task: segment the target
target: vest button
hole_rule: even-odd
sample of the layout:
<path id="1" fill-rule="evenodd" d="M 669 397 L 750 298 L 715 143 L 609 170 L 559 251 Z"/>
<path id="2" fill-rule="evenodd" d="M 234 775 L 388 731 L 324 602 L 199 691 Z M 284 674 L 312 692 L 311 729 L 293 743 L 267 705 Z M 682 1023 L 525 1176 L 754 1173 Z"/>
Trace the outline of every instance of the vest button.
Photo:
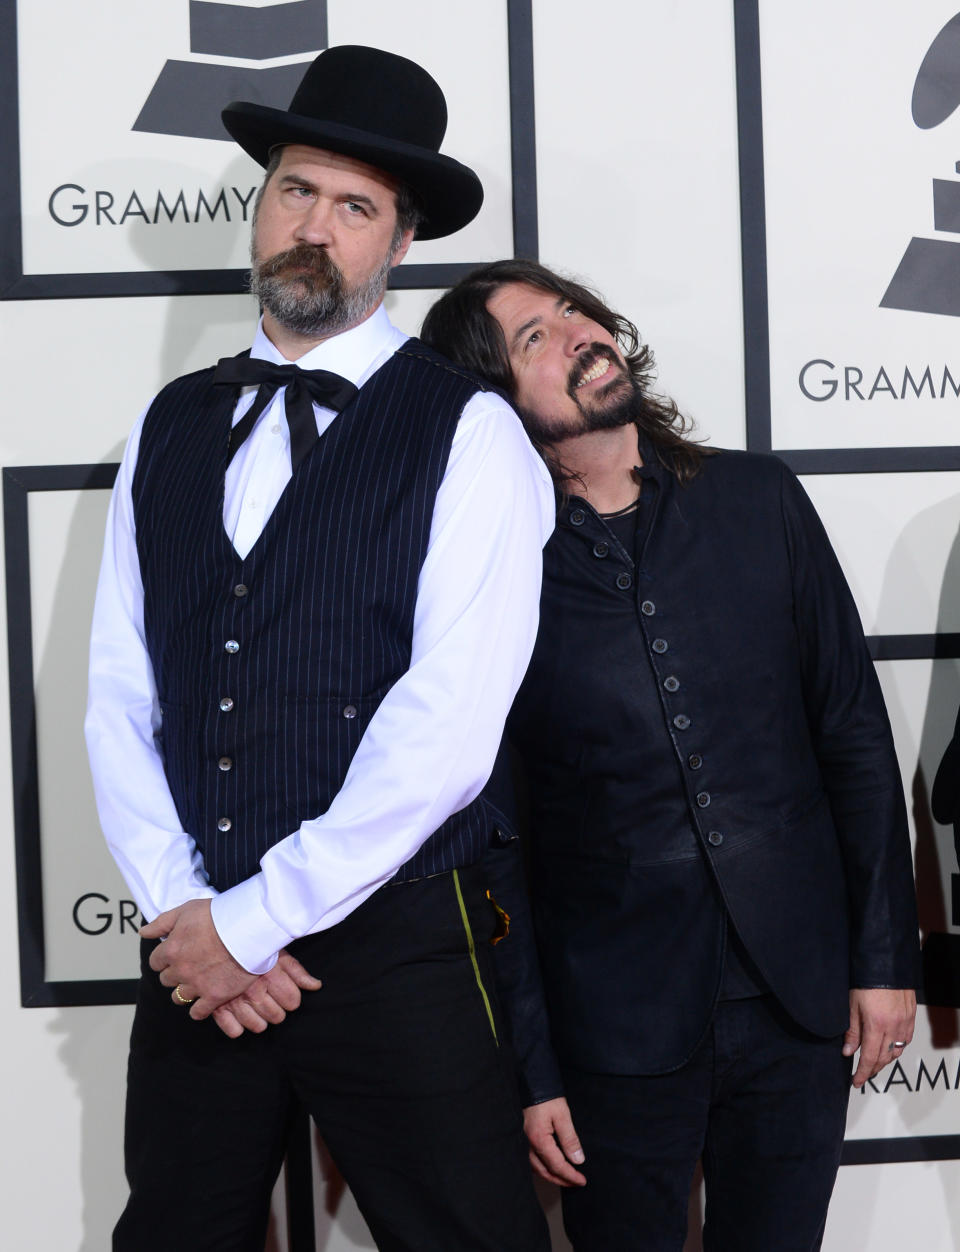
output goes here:
<path id="1" fill-rule="evenodd" d="M 679 689 L 680 685 L 679 681 L 676 677 L 671 675 L 664 679 L 663 686 L 669 692 L 674 693 Z"/>
<path id="2" fill-rule="evenodd" d="M 652 648 L 655 653 L 660 654 L 666 653 L 668 649 L 668 645 L 667 641 L 661 638 L 656 638 L 652 643 Z"/>
<path id="3" fill-rule="evenodd" d="M 347 704 L 342 711 L 342 716 L 346 719 L 354 719 L 357 715 L 357 707 L 351 704 Z"/>
<path id="4" fill-rule="evenodd" d="M 585 513 L 580 509 L 575 509 L 570 514 L 570 521 L 572 525 L 577 526 L 583 525 L 585 518 Z"/>
<path id="5" fill-rule="evenodd" d="M 230 654 L 236 654 L 239 650 L 240 646 L 237 640 L 230 639 L 226 641 L 224 647 L 225 651 Z"/>
<path id="6" fill-rule="evenodd" d="M 221 711 L 226 712 L 231 711 L 234 707 L 234 699 L 228 696 L 223 696 L 219 702 L 219 707 Z"/>
<path id="7" fill-rule="evenodd" d="M 709 844 L 715 847 L 719 847 L 724 842 L 724 836 L 720 831 L 709 831 L 707 838 Z"/>
<path id="8" fill-rule="evenodd" d="M 641 605 L 641 612 L 647 616 L 651 616 L 655 614 L 655 603 L 648 599 L 643 601 Z"/>
<path id="9" fill-rule="evenodd" d="M 617 577 L 616 584 L 619 589 L 625 590 L 631 587 L 633 581 L 631 575 L 625 572 L 621 572 Z"/>
<path id="10" fill-rule="evenodd" d="M 593 553 L 595 557 L 604 558 L 608 555 L 609 550 L 609 546 L 606 542 L 600 541 L 593 546 Z"/>
<path id="11" fill-rule="evenodd" d="M 680 730 L 684 730 L 688 729 L 691 723 L 689 717 L 684 714 L 678 714 L 673 719 L 673 723 L 676 728 Z"/>
<path id="12" fill-rule="evenodd" d="M 688 756 L 688 765 L 693 770 L 698 770 L 702 767 L 703 761 L 701 755 L 695 753 Z"/>
<path id="13" fill-rule="evenodd" d="M 702 808 L 705 808 L 709 806 L 711 802 L 710 794 L 704 791 L 697 794 L 696 799 L 697 805 Z"/>
<path id="14" fill-rule="evenodd" d="M 248 593 L 248 588 L 244 583 L 239 583 L 233 587 L 233 595 L 238 598 L 244 598 Z"/>
<path id="15" fill-rule="evenodd" d="M 218 763 L 218 767 L 221 772 L 229 772 L 233 766 L 233 762 L 231 758 L 224 756 L 219 759 Z"/>
<path id="16" fill-rule="evenodd" d="M 232 822 L 230 818 L 226 817 L 220 817 L 217 822 L 217 829 L 222 832 L 228 832 L 232 827 Z"/>

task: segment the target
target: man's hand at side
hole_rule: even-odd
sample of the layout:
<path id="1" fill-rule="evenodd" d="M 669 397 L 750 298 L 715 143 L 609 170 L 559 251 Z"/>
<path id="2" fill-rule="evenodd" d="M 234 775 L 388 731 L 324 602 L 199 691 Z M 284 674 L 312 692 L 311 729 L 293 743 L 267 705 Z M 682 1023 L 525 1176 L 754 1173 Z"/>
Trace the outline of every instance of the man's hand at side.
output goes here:
<path id="1" fill-rule="evenodd" d="M 852 1056 L 859 1046 L 860 1058 L 852 1080 L 854 1087 L 860 1088 L 886 1065 L 900 1057 L 904 1046 L 912 1040 L 917 997 L 912 989 L 875 988 L 867 989 L 853 988 L 850 993 L 850 1025 L 844 1037 L 843 1052 L 844 1056 Z"/>
<path id="2" fill-rule="evenodd" d="M 259 1034 L 272 1024 L 279 1024 L 288 1013 L 300 1007 L 302 990 L 313 991 L 321 988 L 322 982 L 310 974 L 295 957 L 283 949 L 274 968 L 256 979 L 245 992 L 215 1009 L 212 1015 L 219 1028 L 231 1038 L 238 1038 L 246 1029 Z"/>
<path id="3" fill-rule="evenodd" d="M 185 1000 L 191 1001 L 190 1016 L 201 1021 L 222 1005 L 242 995 L 258 979 L 236 961 L 222 942 L 212 921 L 210 899 L 197 899 L 161 914 L 151 923 L 141 928 L 141 936 L 147 939 L 164 939 L 151 954 L 150 965 L 159 975 L 161 984 L 170 988 L 175 1003 L 183 1004 Z"/>
<path id="4" fill-rule="evenodd" d="M 566 1099 L 559 1097 L 524 1108 L 524 1132 L 530 1144 L 529 1158 L 534 1172 L 544 1179 L 561 1187 L 586 1185 L 586 1177 L 573 1166 L 584 1163 L 585 1157 L 575 1130 Z"/>

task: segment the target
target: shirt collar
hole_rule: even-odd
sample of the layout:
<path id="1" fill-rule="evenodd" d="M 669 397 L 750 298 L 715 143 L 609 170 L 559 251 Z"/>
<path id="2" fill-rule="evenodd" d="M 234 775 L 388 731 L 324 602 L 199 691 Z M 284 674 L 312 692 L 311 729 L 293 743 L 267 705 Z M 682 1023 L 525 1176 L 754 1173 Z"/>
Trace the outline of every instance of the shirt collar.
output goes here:
<path id="1" fill-rule="evenodd" d="M 638 427 L 638 443 L 639 461 L 637 473 L 641 479 L 652 479 L 662 486 L 664 477 L 667 473 L 651 443 Z"/>
<path id="2" fill-rule="evenodd" d="M 393 325 L 382 303 L 371 316 L 357 326 L 325 340 L 298 359 L 296 364 L 303 369 L 325 369 L 336 373 L 359 386 L 394 352 L 407 340 L 408 336 Z M 279 364 L 289 364 L 265 333 L 261 317 L 251 349 L 251 357 Z"/>
<path id="3" fill-rule="evenodd" d="M 665 480 L 671 476 L 661 462 L 649 440 L 638 427 L 638 444 L 637 477 L 642 480 L 653 480 L 662 490 Z M 568 521 L 571 511 L 585 509 L 590 513 L 596 512 L 580 495 L 570 494 L 563 503 L 559 515 L 562 520 Z"/>

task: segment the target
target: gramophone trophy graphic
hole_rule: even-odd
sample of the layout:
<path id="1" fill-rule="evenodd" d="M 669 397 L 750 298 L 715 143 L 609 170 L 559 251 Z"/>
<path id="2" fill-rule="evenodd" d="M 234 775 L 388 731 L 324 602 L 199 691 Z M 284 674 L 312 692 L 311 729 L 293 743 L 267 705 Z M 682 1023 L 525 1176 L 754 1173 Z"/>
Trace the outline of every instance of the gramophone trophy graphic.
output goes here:
<path id="1" fill-rule="evenodd" d="M 189 0 L 190 50 L 194 56 L 229 58 L 246 64 L 198 60 L 167 60 L 131 129 L 138 131 L 206 139 L 230 140 L 220 120 L 220 111 L 230 100 L 243 99 L 273 107 L 286 108 L 302 78 L 306 64 L 327 46 L 327 0 L 303 0 L 250 7 L 219 0 Z M 276 66 L 263 66 L 262 61 L 303 54 L 305 59 Z"/>
<path id="2" fill-rule="evenodd" d="M 912 238 L 880 304 L 884 307 L 920 312 L 960 316 L 960 180 L 933 178 L 934 230 L 955 238 Z M 912 117 L 918 128 L 928 131 L 946 121 L 960 105 L 960 16 L 959 12 L 940 30 L 924 57 L 916 77 L 911 104 Z M 960 174 L 960 161 L 956 161 L 955 170 Z"/>

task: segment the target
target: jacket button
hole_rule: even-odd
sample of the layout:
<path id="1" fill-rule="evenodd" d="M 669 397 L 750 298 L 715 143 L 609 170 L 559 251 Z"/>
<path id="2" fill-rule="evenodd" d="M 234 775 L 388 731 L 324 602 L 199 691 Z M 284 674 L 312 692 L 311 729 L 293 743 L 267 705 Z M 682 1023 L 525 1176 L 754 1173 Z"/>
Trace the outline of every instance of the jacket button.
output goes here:
<path id="1" fill-rule="evenodd" d="M 583 525 L 585 518 L 585 513 L 580 509 L 575 509 L 570 514 L 569 520 L 572 525 L 577 526 Z"/>
<path id="2" fill-rule="evenodd" d="M 593 553 L 595 557 L 604 558 L 608 555 L 609 550 L 609 546 L 606 542 L 600 541 L 593 546 Z"/>
<path id="3" fill-rule="evenodd" d="M 666 653 L 668 649 L 668 645 L 667 641 L 661 638 L 656 638 L 652 643 L 652 648 L 655 653 L 660 654 Z"/>
<path id="4" fill-rule="evenodd" d="M 617 577 L 616 582 L 617 587 L 623 590 L 629 589 L 632 585 L 633 581 L 631 575 L 625 572 L 621 572 Z"/>
<path id="5" fill-rule="evenodd" d="M 225 696 L 220 699 L 219 704 L 220 710 L 226 712 L 231 711 L 234 707 L 234 699 L 228 696 Z"/>
<path id="6" fill-rule="evenodd" d="M 225 651 L 230 654 L 236 654 L 239 650 L 240 646 L 237 640 L 230 639 L 225 642 L 224 647 Z"/>
<path id="7" fill-rule="evenodd" d="M 691 723 L 689 717 L 684 714 L 678 714 L 673 719 L 673 723 L 676 728 L 680 730 L 684 730 L 688 729 Z"/>
<path id="8" fill-rule="evenodd" d="M 220 817 L 217 822 L 217 829 L 222 832 L 228 832 L 232 827 L 232 820 L 228 817 Z"/>
<path id="9" fill-rule="evenodd" d="M 705 808 L 709 806 L 711 802 L 710 794 L 704 791 L 697 794 L 696 799 L 697 805 L 702 808 Z"/>
<path id="10" fill-rule="evenodd" d="M 724 842 L 724 835 L 720 832 L 715 830 L 709 832 L 707 838 L 708 842 L 711 846 L 718 847 Z"/>
<path id="11" fill-rule="evenodd" d="M 674 693 L 679 689 L 680 685 L 679 680 L 674 676 L 672 675 L 665 678 L 663 684 L 664 688 L 669 692 Z"/>
<path id="12" fill-rule="evenodd" d="M 233 589 L 233 595 L 238 598 L 242 598 L 248 595 L 248 587 L 242 583 L 236 584 Z"/>
<path id="13" fill-rule="evenodd" d="M 688 756 L 688 765 L 693 770 L 698 770 L 702 767 L 703 761 L 701 755 L 695 753 Z"/>
<path id="14" fill-rule="evenodd" d="M 218 767 L 221 772 L 229 772 L 233 766 L 233 762 L 231 758 L 225 756 L 218 759 Z"/>
<path id="15" fill-rule="evenodd" d="M 644 600 L 641 605 L 641 612 L 647 616 L 651 616 L 655 614 L 655 604 L 650 600 Z"/>
<path id="16" fill-rule="evenodd" d="M 351 704 L 347 704 L 342 711 L 342 716 L 346 719 L 354 719 L 357 715 L 357 707 Z"/>

